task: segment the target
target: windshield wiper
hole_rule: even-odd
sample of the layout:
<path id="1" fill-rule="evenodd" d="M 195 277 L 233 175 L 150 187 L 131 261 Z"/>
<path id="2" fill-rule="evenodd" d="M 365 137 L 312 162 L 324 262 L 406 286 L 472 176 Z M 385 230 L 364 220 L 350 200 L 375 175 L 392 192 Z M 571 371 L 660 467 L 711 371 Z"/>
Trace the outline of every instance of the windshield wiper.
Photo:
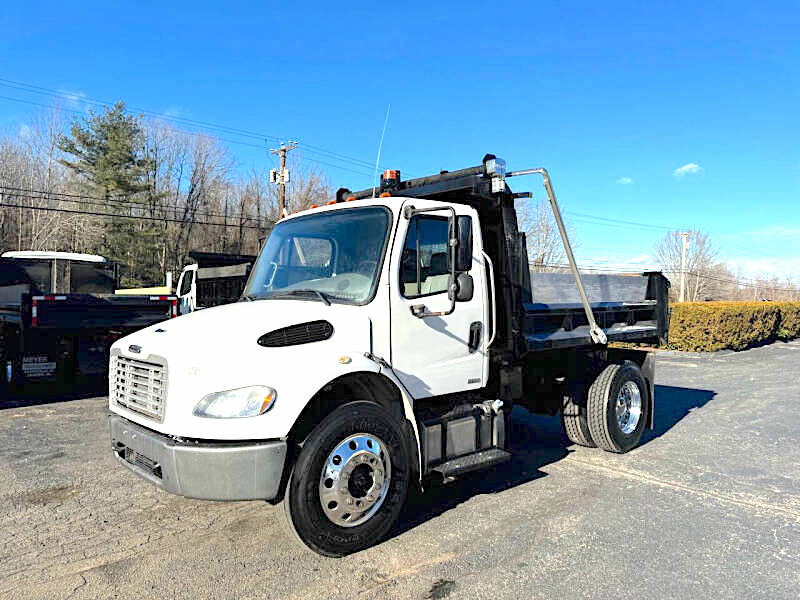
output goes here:
<path id="1" fill-rule="evenodd" d="M 295 289 L 281 292 L 271 295 L 271 297 L 289 296 L 303 294 L 313 294 L 317 296 L 322 302 L 329 306 L 331 305 L 330 300 L 326 294 L 318 290 L 312 289 Z"/>

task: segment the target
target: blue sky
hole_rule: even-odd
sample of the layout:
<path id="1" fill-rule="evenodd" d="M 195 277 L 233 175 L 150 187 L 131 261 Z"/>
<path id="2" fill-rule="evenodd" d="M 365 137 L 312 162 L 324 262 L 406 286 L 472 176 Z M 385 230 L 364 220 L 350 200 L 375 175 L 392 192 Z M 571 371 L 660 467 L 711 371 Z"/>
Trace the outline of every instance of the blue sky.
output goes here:
<path id="1" fill-rule="evenodd" d="M 307 165 L 316 160 L 335 186 L 368 187 L 386 108 L 391 106 L 381 162 L 410 176 L 474 165 L 488 151 L 506 158 L 510 169 L 546 166 L 580 245 L 579 262 L 647 264 L 662 227 L 696 227 L 711 233 L 724 258 L 745 268 L 800 276 L 800 11 L 799 3 L 678 2 L 392 3 L 384 8 L 371 3 L 196 2 L 46 2 L 6 3 L 0 10 L 0 77 L 75 94 L 77 108 L 82 96 L 104 100 L 125 99 L 130 106 L 301 141 L 305 146 L 298 155 Z M 54 99 L 0 85 L 0 127 L 15 133 L 41 108 L 3 97 L 50 104 Z M 271 160 L 260 147 L 229 145 L 242 170 Z M 656 225 L 649 228 L 599 221 L 584 215 Z M 541 184 L 532 180 L 517 185 L 542 197 Z M 220 137 L 261 146 L 260 139 L 225 134 Z"/>

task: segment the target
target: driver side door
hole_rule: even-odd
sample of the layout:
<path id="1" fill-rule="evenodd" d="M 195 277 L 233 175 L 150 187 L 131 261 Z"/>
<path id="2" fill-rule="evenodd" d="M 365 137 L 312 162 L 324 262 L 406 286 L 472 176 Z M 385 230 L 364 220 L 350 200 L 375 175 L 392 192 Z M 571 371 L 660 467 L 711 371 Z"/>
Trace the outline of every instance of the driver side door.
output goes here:
<path id="1" fill-rule="evenodd" d="M 486 374 L 485 354 L 483 340 L 486 333 L 485 281 L 480 253 L 481 242 L 476 211 L 466 206 L 454 205 L 460 227 L 470 227 L 469 243 L 472 248 L 471 268 L 466 273 L 473 278 L 474 291 L 471 300 L 456 302 L 455 309 L 450 315 L 417 317 L 411 309 L 423 304 L 429 312 L 446 312 L 451 306 L 448 290 L 451 257 L 448 248 L 448 210 L 418 214 L 407 219 L 400 210 L 400 222 L 392 256 L 391 311 L 392 368 L 414 397 L 420 398 L 479 388 L 484 385 Z M 408 199 L 403 203 L 421 209 L 447 206 L 442 203 L 419 199 Z"/>

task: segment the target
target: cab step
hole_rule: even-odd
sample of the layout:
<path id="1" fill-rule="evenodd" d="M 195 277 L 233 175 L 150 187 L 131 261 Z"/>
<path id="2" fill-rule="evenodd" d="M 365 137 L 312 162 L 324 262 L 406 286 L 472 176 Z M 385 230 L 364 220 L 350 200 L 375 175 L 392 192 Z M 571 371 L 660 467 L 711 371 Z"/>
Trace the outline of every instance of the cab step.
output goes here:
<path id="1" fill-rule="evenodd" d="M 481 451 L 444 462 L 430 469 L 433 472 L 438 472 L 444 477 L 454 476 L 497 465 L 510 460 L 512 455 L 508 452 L 504 450 L 496 448 Z"/>

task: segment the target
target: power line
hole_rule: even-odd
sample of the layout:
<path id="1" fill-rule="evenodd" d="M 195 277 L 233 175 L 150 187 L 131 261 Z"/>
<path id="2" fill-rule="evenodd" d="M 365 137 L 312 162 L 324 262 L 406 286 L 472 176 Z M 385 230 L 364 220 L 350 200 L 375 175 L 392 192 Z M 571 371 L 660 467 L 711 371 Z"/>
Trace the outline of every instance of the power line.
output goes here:
<path id="1" fill-rule="evenodd" d="M 566 214 L 572 217 L 575 221 L 597 225 L 602 225 L 612 227 L 623 227 L 633 229 L 670 232 L 683 230 L 683 228 L 637 222 L 610 218 L 573 211 L 565 211 Z M 795 268 L 800 268 L 800 261 L 771 256 L 738 246 L 728 242 L 717 242 L 718 246 L 732 249 L 738 253 L 757 257 L 769 259 L 780 262 Z"/>
<path id="2" fill-rule="evenodd" d="M 223 125 L 207 121 L 171 115 L 134 106 L 128 106 L 132 110 L 150 116 L 173 122 L 264 141 L 270 140 L 280 142 L 281 137 L 251 130 Z M 95 99 L 87 96 L 79 96 L 48 88 L 2 78 L 0 78 L 0 85 L 10 88 L 57 98 L 70 101 L 77 101 L 94 106 L 103 107 L 114 106 L 113 102 Z M 352 163 L 356 166 L 372 168 L 372 164 L 368 161 L 344 155 L 307 143 L 299 142 L 299 145 L 307 149 L 311 154 L 322 154 L 345 163 Z M 21 99 L 4 96 L 0 97 L 6 99 L 41 106 L 48 106 L 43 104 Z M 232 143 L 236 143 L 263 148 L 263 145 L 257 145 L 231 140 L 224 140 Z M 326 163 L 330 166 L 337 168 L 342 167 Z M 66 109 L 76 113 L 81 111 Z"/>
<path id="3" fill-rule="evenodd" d="M 564 211 L 567 215 L 578 217 L 577 220 L 588 219 L 601 222 L 597 224 L 605 224 L 617 226 L 622 225 L 639 228 L 644 228 L 668 232 L 676 230 L 675 228 L 659 225 L 642 223 L 604 217 L 573 211 Z"/>
<path id="4" fill-rule="evenodd" d="M 42 207 L 28 206 L 17 204 L 13 204 L 2 202 L 0 207 L 23 209 L 24 210 L 35 210 L 60 213 L 117 218 L 154 221 L 159 222 L 171 222 L 186 225 L 187 221 L 162 217 L 153 217 L 142 215 L 123 215 L 111 213 L 65 209 L 49 207 Z M 214 222 L 191 220 L 190 224 L 224 227 L 229 227 L 251 229 L 262 231 L 266 228 L 262 227 L 240 224 L 212 223 Z"/>
<path id="5" fill-rule="evenodd" d="M 125 208 L 147 208 L 156 207 L 174 213 L 176 219 L 178 212 L 186 209 L 179 206 L 172 206 L 155 202 L 146 202 L 140 203 L 132 201 L 108 199 L 100 197 L 90 196 L 60 192 L 50 192 L 39 190 L 4 186 L 0 185 L 0 190 L 9 196 L 38 200 L 68 202 L 108 207 L 109 205 Z M 197 216 L 211 218 L 242 218 L 246 220 L 253 220 L 258 222 L 262 219 L 257 216 L 216 213 L 201 211 L 188 211 Z M 268 222 L 265 216 L 264 220 Z"/>
<path id="6" fill-rule="evenodd" d="M 152 217 L 141 215 L 122 215 L 101 212 L 78 210 L 72 210 L 48 207 L 41 207 L 27 206 L 2 202 L 0 207 L 13 208 L 25 210 L 35 210 L 68 214 L 117 218 L 186 224 L 186 221 L 168 218 Z M 696 272 L 686 272 L 687 275 L 723 283 L 734 284 L 741 288 L 758 289 L 766 289 L 770 291 L 790 292 L 795 293 L 799 291 L 795 288 L 783 288 L 775 287 L 767 283 L 759 285 L 746 283 L 739 280 L 733 280 Z M 192 224 L 212 226 L 251 229 L 263 231 L 264 227 L 251 226 L 242 224 L 215 223 L 206 221 L 193 221 Z M 641 270 L 629 270 L 606 267 L 579 265 L 580 270 L 591 270 L 612 273 L 616 272 L 629 273 L 641 273 Z M 569 265 L 563 264 L 543 263 L 539 265 L 549 268 L 570 269 Z M 679 273 L 675 270 L 665 270 L 661 273 Z"/>
<path id="7" fill-rule="evenodd" d="M 369 173 L 341 165 L 314 158 L 305 158 L 308 162 L 327 166 L 336 169 L 360 175 L 366 177 L 371 177 L 371 173 Z M 266 148 L 266 144 L 257 144 L 250 142 L 221 137 L 214 135 L 213 139 L 231 144 L 263 150 Z M 52 106 L 47 104 L 8 96 L 0 95 L 0 99 L 8 100 L 45 108 L 52 108 Z M 202 137 L 206 138 L 210 137 L 208 134 L 200 132 L 183 130 L 173 130 L 194 137 Z M 80 110 L 61 107 L 61 109 L 67 112 L 78 115 L 83 114 Z M 316 154 L 321 151 L 313 150 L 308 150 L 309 145 L 299 142 L 299 145 L 311 154 Z M 350 159 L 337 159 L 334 153 L 328 152 L 327 154 L 332 155 L 334 160 L 343 160 L 347 163 Z"/>

